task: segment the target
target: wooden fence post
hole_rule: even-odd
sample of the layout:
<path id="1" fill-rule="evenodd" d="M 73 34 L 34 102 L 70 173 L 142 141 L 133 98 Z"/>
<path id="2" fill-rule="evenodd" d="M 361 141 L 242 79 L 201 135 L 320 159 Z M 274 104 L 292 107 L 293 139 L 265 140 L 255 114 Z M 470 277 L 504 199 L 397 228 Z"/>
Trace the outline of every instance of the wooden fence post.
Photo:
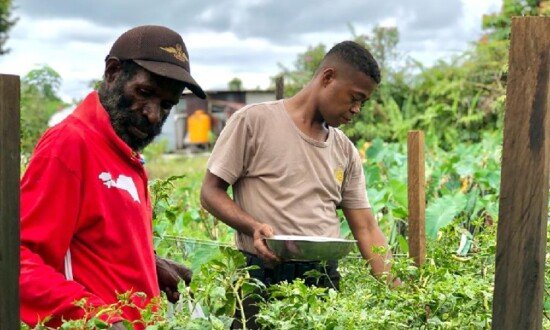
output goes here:
<path id="1" fill-rule="evenodd" d="M 426 238 L 425 231 L 425 169 L 424 146 L 424 135 L 422 131 L 409 131 L 408 136 L 408 217 L 409 256 L 414 259 L 416 265 L 420 266 L 425 263 L 426 253 L 426 249 L 425 242 Z"/>
<path id="2" fill-rule="evenodd" d="M 275 81 L 276 87 L 276 100 L 279 100 L 284 98 L 284 77 L 282 76 L 278 76 Z"/>
<path id="3" fill-rule="evenodd" d="M 19 244 L 20 240 L 19 221 L 19 208 L 20 202 L 19 198 L 20 176 L 20 82 L 18 76 L 8 75 L 0 75 L 0 281 L 1 285 L 0 298 L 0 330 L 20 329 L 19 302 Z"/>
<path id="4" fill-rule="evenodd" d="M 492 329 L 541 329 L 542 325 L 546 233 L 548 217 L 548 201 L 550 154 L 550 17 L 523 17 L 513 18 L 509 62 L 501 178 L 499 214 L 497 237 L 496 266 Z"/>

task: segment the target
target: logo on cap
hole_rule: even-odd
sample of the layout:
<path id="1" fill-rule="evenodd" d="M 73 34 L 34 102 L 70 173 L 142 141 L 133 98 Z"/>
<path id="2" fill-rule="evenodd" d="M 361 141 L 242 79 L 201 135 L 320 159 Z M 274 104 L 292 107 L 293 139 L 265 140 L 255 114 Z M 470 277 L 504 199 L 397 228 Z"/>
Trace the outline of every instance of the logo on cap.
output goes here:
<path id="1" fill-rule="evenodd" d="M 176 44 L 176 46 L 174 47 L 161 47 L 159 48 L 171 54 L 177 59 L 183 62 L 188 62 L 188 59 L 186 54 L 185 53 L 181 44 Z"/>

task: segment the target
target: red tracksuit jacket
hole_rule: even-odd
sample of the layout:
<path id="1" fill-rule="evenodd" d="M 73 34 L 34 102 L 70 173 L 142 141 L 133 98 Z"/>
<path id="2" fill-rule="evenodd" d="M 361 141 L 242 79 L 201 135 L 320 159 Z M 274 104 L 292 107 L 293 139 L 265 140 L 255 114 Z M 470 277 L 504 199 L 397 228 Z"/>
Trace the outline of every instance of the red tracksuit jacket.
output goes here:
<path id="1" fill-rule="evenodd" d="M 152 236 L 152 213 L 147 187 L 147 178 L 139 157 L 117 136 L 110 123 L 108 114 L 100 103 L 97 93 L 93 91 L 77 108 L 74 113 L 61 123 L 47 131 L 38 143 L 21 183 L 21 250 L 20 299 L 22 321 L 32 326 L 47 316 L 52 316 L 51 326 L 60 325 L 61 318 L 70 319 L 83 317 L 83 311 L 72 303 L 85 297 L 92 306 L 98 307 L 116 302 L 116 293 L 133 292 L 143 292 L 150 298 L 159 295 L 155 265 Z M 123 317 L 130 320 L 138 319 L 139 315 L 136 310 L 125 310 Z"/>

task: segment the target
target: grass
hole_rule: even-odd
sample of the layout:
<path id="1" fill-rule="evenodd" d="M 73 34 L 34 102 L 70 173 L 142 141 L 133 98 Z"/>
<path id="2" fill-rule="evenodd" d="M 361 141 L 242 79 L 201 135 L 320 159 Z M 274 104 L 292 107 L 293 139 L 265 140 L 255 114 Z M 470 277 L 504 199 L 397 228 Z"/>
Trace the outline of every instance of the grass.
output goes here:
<path id="1" fill-rule="evenodd" d="M 174 175 L 183 175 L 194 178 L 199 177 L 202 179 L 206 170 L 206 164 L 209 156 L 204 154 L 194 155 L 171 154 L 167 155 L 164 155 L 159 158 L 148 160 L 145 165 L 150 180 L 157 179 L 164 179 Z"/>
<path id="2" fill-rule="evenodd" d="M 209 155 L 208 153 L 192 154 L 182 154 L 178 153 L 172 154 L 165 154 L 167 143 L 161 140 L 161 141 L 153 143 L 146 148 L 143 153 L 146 160 L 145 167 L 150 180 L 159 179 L 165 179 L 171 176 L 180 175 L 184 175 L 194 181 L 199 179 L 201 183 L 204 176 Z"/>

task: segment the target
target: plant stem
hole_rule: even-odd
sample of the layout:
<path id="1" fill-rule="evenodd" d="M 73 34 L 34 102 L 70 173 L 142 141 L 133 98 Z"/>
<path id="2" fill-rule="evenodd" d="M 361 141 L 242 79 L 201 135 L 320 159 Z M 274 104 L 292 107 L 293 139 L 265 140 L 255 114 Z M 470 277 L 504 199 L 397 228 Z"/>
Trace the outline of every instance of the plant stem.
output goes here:
<path id="1" fill-rule="evenodd" d="M 238 291 L 237 287 L 232 284 L 231 283 L 231 287 L 235 296 L 240 310 L 242 327 L 244 327 L 241 329 L 245 330 L 247 329 L 246 324 L 246 317 L 245 312 L 243 306 L 242 300 Z"/>

